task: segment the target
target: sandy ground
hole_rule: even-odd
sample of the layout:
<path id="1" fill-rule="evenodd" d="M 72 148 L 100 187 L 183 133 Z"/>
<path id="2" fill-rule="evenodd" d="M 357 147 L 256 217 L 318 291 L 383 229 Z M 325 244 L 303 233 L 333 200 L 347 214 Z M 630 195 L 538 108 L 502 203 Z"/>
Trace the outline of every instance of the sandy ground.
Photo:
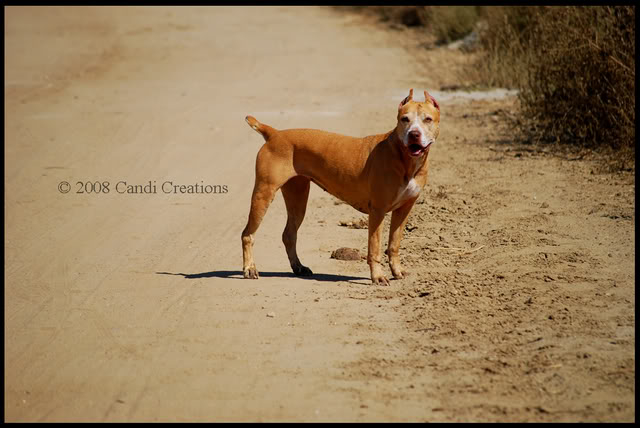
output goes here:
<path id="1" fill-rule="evenodd" d="M 442 102 L 441 137 L 430 152 L 430 179 L 409 220 L 400 255 L 411 276 L 388 287 L 372 287 L 366 261 L 338 261 L 328 257 L 338 246 L 365 250 L 367 231 L 338 225 L 363 216 L 314 186 L 298 242 L 300 259 L 316 273 L 310 280 L 292 276 L 281 238 L 287 214 L 278 195 L 256 236 L 255 256 L 261 279 L 242 280 L 240 235 L 248 213 L 255 156 L 263 140 L 244 123 L 246 113 L 278 128 L 313 127 L 360 137 L 393 129 L 397 105 L 411 86 L 417 91 L 464 83 L 463 67 L 470 57 L 445 48 L 421 49 L 410 31 L 387 30 L 365 18 L 321 8 L 25 8 L 5 7 L 5 421 L 633 421 L 635 417 L 634 176 L 603 173 L 594 161 L 554 155 L 547 150 L 515 143 L 507 118 L 517 106 L 515 99 Z M 215 193 L 183 193 L 197 185 L 213 188 Z M 126 194 L 129 184 L 155 192 Z M 77 193 L 88 182 L 94 193 Z"/>

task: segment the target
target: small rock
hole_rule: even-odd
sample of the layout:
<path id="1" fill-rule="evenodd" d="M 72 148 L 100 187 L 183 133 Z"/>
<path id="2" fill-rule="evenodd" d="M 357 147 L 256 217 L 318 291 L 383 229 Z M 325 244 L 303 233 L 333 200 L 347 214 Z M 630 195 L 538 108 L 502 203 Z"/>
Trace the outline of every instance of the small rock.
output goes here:
<path id="1" fill-rule="evenodd" d="M 351 261 L 356 260 L 360 260 L 361 256 L 358 250 L 351 248 L 342 247 L 332 252 L 331 258 L 339 260 Z"/>
<path id="2" fill-rule="evenodd" d="M 475 50 L 477 48 L 479 39 L 478 34 L 477 32 L 473 31 L 473 32 L 466 36 L 462 41 L 463 42 L 461 46 L 460 47 L 461 50 L 465 52 L 471 52 Z"/>
<path id="3" fill-rule="evenodd" d="M 364 218 L 360 218 L 360 219 L 353 221 L 342 221 L 338 222 L 339 226 L 347 227 L 353 229 L 367 229 L 368 227 L 368 219 Z"/>
<path id="4" fill-rule="evenodd" d="M 275 318 L 276 314 L 275 316 L 275 312 L 268 312 L 266 316 L 271 318 Z"/>
<path id="5" fill-rule="evenodd" d="M 449 43 L 447 46 L 448 49 L 453 50 L 459 49 L 463 46 L 463 42 L 464 43 L 462 39 Z"/>
<path id="6" fill-rule="evenodd" d="M 540 208 L 548 208 L 549 206 L 549 204 L 545 202 L 543 202 L 540 206 Z"/>

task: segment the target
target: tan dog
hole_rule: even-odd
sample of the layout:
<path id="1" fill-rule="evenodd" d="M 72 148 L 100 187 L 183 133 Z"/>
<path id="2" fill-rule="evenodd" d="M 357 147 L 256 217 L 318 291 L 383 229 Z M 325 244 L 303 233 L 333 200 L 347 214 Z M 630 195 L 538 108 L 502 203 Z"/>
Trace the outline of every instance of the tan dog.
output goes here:
<path id="1" fill-rule="evenodd" d="M 319 130 L 307 129 L 278 130 L 259 122 L 251 116 L 245 117 L 250 126 L 264 137 L 266 142 L 258 152 L 256 163 L 256 174 L 248 222 L 242 233 L 243 263 L 244 278 L 259 278 L 253 257 L 254 235 L 278 189 L 282 190 L 288 215 L 287 223 L 282 236 L 293 272 L 301 276 L 312 275 L 312 271 L 301 264 L 296 251 L 297 231 L 304 218 L 311 181 L 359 211 L 369 215 L 368 262 L 374 284 L 390 284 L 382 272 L 380 246 L 383 219 L 386 213 L 392 211 L 389 239 L 388 254 L 393 277 L 403 278 L 398 252 L 408 215 L 427 180 L 428 163 L 427 159 L 430 146 L 438 138 L 440 114 L 438 103 L 425 91 L 425 102 L 413 102 L 413 88 L 409 95 L 399 104 L 396 128 L 384 134 L 355 138 Z"/>

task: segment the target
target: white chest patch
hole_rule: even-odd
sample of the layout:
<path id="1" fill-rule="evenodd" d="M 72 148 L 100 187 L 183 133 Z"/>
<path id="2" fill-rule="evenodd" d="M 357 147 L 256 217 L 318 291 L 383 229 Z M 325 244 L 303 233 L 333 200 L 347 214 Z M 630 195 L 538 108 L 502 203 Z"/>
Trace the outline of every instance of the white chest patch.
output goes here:
<path id="1" fill-rule="evenodd" d="M 416 197 L 420 193 L 420 188 L 417 182 L 412 178 L 407 184 L 407 186 L 399 191 L 392 205 L 392 210 L 402 205 L 406 201 Z"/>

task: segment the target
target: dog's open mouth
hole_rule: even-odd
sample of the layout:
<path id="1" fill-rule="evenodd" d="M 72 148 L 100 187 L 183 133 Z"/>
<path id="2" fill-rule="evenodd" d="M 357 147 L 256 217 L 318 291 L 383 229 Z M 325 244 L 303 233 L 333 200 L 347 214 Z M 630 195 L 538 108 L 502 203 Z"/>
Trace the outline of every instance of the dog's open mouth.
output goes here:
<path id="1" fill-rule="evenodd" d="M 408 149 L 411 156 L 419 156 L 424 152 L 426 148 L 421 145 L 422 144 L 413 143 L 408 145 Z"/>

